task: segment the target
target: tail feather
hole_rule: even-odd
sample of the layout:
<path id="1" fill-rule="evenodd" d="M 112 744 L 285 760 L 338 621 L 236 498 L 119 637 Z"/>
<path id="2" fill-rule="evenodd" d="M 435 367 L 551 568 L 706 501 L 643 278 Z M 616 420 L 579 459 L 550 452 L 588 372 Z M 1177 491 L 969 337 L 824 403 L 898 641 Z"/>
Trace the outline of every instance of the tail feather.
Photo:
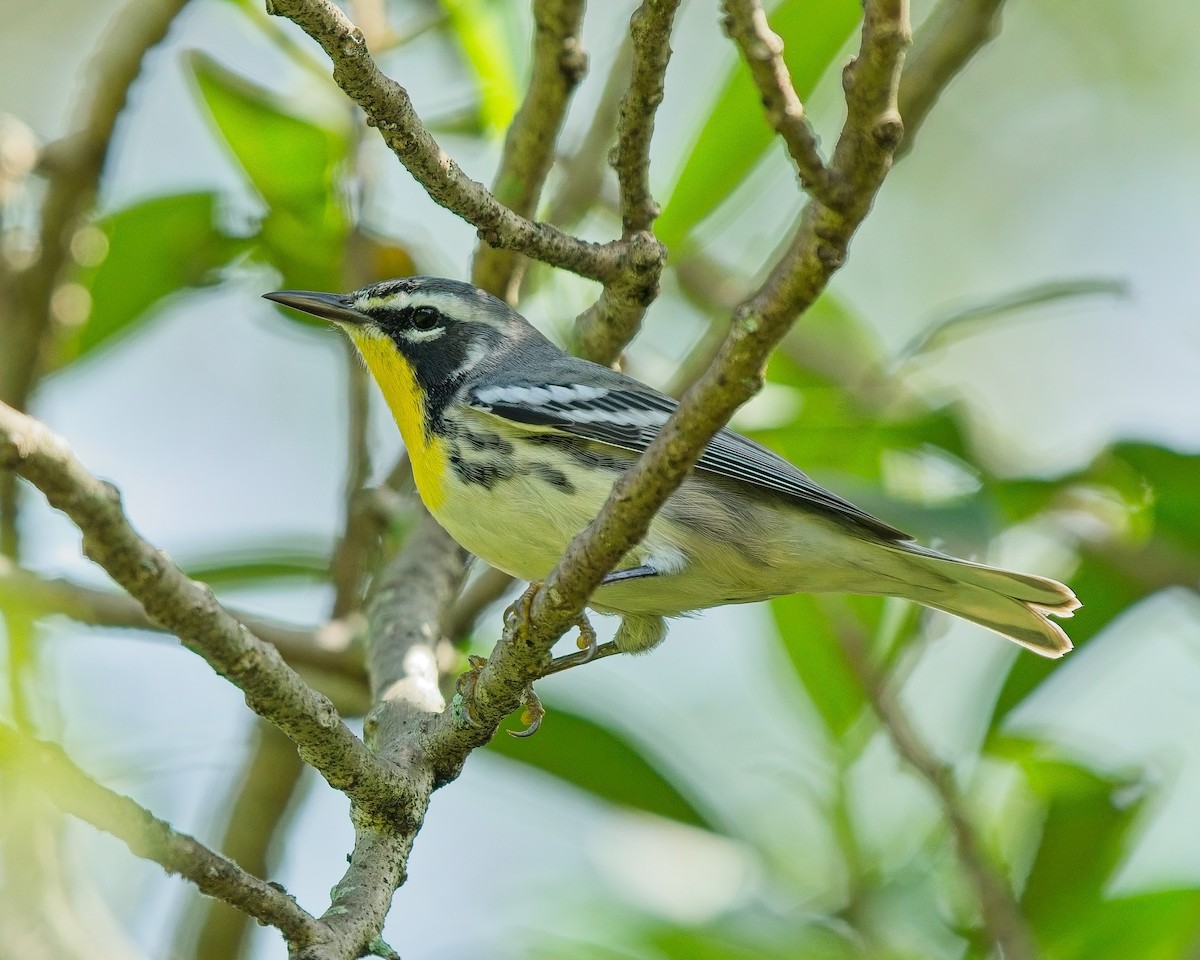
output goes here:
<path id="1" fill-rule="evenodd" d="M 925 575 L 914 579 L 912 598 L 925 605 L 982 625 L 1044 657 L 1059 658 L 1072 649 L 1072 643 L 1062 628 L 1048 617 L 1069 618 L 1082 604 L 1068 587 L 1054 580 L 959 560 L 923 548 L 903 551 L 916 560 Z"/>

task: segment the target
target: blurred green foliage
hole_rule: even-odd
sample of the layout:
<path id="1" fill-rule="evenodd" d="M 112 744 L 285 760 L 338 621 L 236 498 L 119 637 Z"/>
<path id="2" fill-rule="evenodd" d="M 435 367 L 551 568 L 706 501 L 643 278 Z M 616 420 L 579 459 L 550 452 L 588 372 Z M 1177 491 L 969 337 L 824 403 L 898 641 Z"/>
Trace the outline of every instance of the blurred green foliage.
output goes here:
<path id="1" fill-rule="evenodd" d="M 1194 508 L 1200 457 L 1148 443 L 1118 443 L 1083 470 L 1052 478 L 998 475 L 976 449 L 961 411 L 909 393 L 864 321 L 830 294 L 805 316 L 769 369 L 769 381 L 801 398 L 798 412 L 756 436 L 892 522 L 925 537 L 936 534 L 964 550 L 984 550 L 990 538 L 1014 524 L 1051 529 L 1078 554 L 1071 582 L 1086 604 L 1069 627 L 1076 646 L 1084 646 L 1140 601 L 1174 585 L 1196 586 L 1200 562 L 1200 512 Z M 842 901 L 810 910 L 785 875 L 769 875 L 758 893 L 713 921 L 673 923 L 626 906 L 619 934 L 610 943 L 552 940 L 534 945 L 532 955 L 560 958 L 801 959 L 984 958 L 992 954 L 945 819 L 940 817 L 904 863 L 875 859 L 845 795 L 844 782 L 881 729 L 840 637 L 853 632 L 897 684 L 903 684 L 927 636 L 925 614 L 880 599 L 792 596 L 770 603 L 784 670 L 792 670 L 796 697 L 806 697 L 818 728 L 808 731 L 833 759 L 823 816 L 846 878 Z M 96 220 L 106 253 L 76 276 L 92 297 L 90 317 L 68 340 L 61 364 L 68 365 L 154 319 L 164 300 L 220 281 L 248 260 L 277 270 L 285 286 L 340 289 L 362 237 L 347 199 L 357 187 L 352 115 L 314 117 L 201 54 L 193 54 L 189 68 L 214 136 L 261 199 L 261 215 L 238 231 L 225 226 L 220 195 L 190 191 L 142 201 Z M 1005 733 L 1009 715 L 1058 671 L 1072 668 L 1023 654 L 1012 658 L 989 703 L 976 751 L 955 767 L 964 794 L 972 796 L 972 779 L 992 764 L 1014 771 L 1024 788 L 989 820 L 1013 819 L 1011 848 L 1028 850 L 1026 864 L 991 851 L 1046 956 L 1057 960 L 1184 960 L 1200 935 L 1200 890 L 1185 888 L 1113 896 L 1110 889 L 1154 788 L 1141 770 L 1119 778 Z M 497 738 L 492 754 L 539 770 L 595 798 L 734 840 L 762 864 L 774 859 L 761 840 L 706 811 L 719 809 L 723 783 L 687 784 L 654 753 L 599 719 L 552 704 L 552 717 L 532 741 Z M 774 141 L 746 74 L 737 69 L 721 85 L 668 191 L 658 233 L 676 251 L 673 267 L 693 254 L 687 238 L 754 170 Z M 446 2 L 443 26 L 477 97 L 478 124 L 460 134 L 493 144 L 516 111 L 520 62 L 511 53 L 505 7 L 487 0 Z M 784 0 L 772 14 L 802 99 L 832 70 L 860 15 L 857 0 Z M 328 564 L 322 545 L 275 543 L 192 566 L 191 573 L 225 587 L 244 587 L 282 578 L 321 578 Z M 888 479 L 897 458 L 950 465 L 964 483 L 950 497 L 900 491 Z M 1081 513 L 1102 531 L 1073 539 L 1062 520 Z M 380 249 L 409 250 L 422 238 L 402 236 L 377 240 Z M 987 314 L 994 323 L 1030 299 L 1018 297 Z M 934 350 L 943 331 L 933 330 L 917 347 Z M 1067 286 L 1067 293 L 1094 293 L 1097 285 Z"/>

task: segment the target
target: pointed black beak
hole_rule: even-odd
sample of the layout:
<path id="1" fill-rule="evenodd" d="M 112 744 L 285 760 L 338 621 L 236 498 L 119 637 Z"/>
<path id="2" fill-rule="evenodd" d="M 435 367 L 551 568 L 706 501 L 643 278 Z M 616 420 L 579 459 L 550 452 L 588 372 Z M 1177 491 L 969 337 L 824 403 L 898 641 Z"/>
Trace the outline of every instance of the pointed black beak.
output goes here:
<path id="1" fill-rule="evenodd" d="M 367 316 L 353 308 L 351 299 L 345 295 L 306 291 L 285 290 L 266 293 L 263 297 L 291 308 L 331 322 L 354 325 L 360 325 L 370 320 Z"/>

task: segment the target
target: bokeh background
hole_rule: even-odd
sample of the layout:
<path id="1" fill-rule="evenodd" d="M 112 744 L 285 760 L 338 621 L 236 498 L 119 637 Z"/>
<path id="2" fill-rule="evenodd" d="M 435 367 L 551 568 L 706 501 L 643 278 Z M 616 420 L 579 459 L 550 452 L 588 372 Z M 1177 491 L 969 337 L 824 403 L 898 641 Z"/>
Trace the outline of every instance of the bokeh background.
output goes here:
<path id="1" fill-rule="evenodd" d="M 1068 628 L 1080 649 L 1049 665 L 976 628 L 890 602 L 796 597 L 682 620 L 652 656 L 610 659 L 541 684 L 551 716 L 535 739 L 477 753 L 459 781 L 436 795 L 384 934 L 405 957 L 987 957 L 974 900 L 933 793 L 898 760 L 838 642 L 839 630 L 861 637 L 893 680 L 920 737 L 953 771 L 989 856 L 1002 868 L 1046 957 L 1183 960 L 1200 956 L 1200 452 L 1200 192 L 1196 188 L 1199 9 L 1187 0 L 1013 0 L 1001 33 L 951 86 L 890 178 L 833 286 L 772 362 L 768 389 L 734 421 L 842 493 L 936 546 L 1069 580 L 1086 604 Z M 302 627 L 321 623 L 331 599 L 322 571 L 343 522 L 350 366 L 336 335 L 281 313 L 258 295 L 283 286 L 335 290 L 406 271 L 466 277 L 475 231 L 430 201 L 346 104 L 314 44 L 248 2 L 191 0 L 147 63 L 116 129 L 93 224 L 80 235 L 56 369 L 39 384 L 31 404 L 93 471 L 115 482 L 138 529 L 237 605 Z M 653 182 L 673 259 L 626 369 L 659 386 L 679 383 L 787 235 L 801 202 L 785 154 L 770 138 L 711 2 L 690 0 L 681 11 L 653 155 Z M 234 690 L 166 636 L 100 629 L 40 610 L 32 647 L 8 650 L 2 710 L 23 712 L 93 775 L 217 846 L 262 733 Z M 489 183 L 528 68 L 529 11 L 520 3 L 450 0 L 357 6 L 384 15 L 382 61 L 467 173 Z M 6 886 L 69 892 L 55 914 L 113 956 L 192 957 L 205 906 L 193 891 L 89 828 L 57 820 L 42 861 L 0 867 Z M 2 0 L 0 107 L 46 144 L 70 132 L 91 75 L 87 64 L 119 6 L 109 0 Z M 308 771 L 271 825 L 270 870 L 309 910 L 322 910 L 352 841 L 345 800 Z M 786 0 L 774 18 L 816 127 L 831 145 L 841 122 L 837 65 L 850 53 L 856 3 Z M 589 10 L 583 40 L 592 64 L 569 115 L 544 209 L 571 197 L 574 170 L 634 4 L 619 1 Z M 104 587 L 106 577 L 80 557 L 77 531 L 29 491 L 21 518 L 23 568 Z M 560 342 L 596 290 L 578 278 L 532 269 L 520 309 Z M 42 190 L 32 176 L 6 201 L 5 255 L 25 257 Z M 570 212 L 585 235 L 605 239 L 620 232 L 609 181 Z M 373 392 L 368 427 L 374 485 L 400 452 L 395 429 Z M 254 930 L 246 956 L 283 956 L 277 935 Z M 499 632 L 496 609 L 475 626 L 472 649 L 486 650 Z M 284 750 L 263 782 L 291 786 L 292 764 Z M 29 610 L 11 591 L 3 597 L 9 623 Z"/>

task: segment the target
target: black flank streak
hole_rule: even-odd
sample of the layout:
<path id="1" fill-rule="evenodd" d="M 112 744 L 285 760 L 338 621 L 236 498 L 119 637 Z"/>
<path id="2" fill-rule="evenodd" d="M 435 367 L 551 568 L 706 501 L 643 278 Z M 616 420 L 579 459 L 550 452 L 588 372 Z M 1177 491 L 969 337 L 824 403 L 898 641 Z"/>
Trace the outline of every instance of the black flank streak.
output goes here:
<path id="1" fill-rule="evenodd" d="M 473 483 L 481 485 L 490 491 L 497 483 L 511 479 L 514 475 L 514 470 L 511 464 L 505 465 L 493 462 L 469 462 L 461 455 L 461 451 L 456 449 L 448 456 L 451 467 L 459 478 L 465 483 Z"/>
<path id="2" fill-rule="evenodd" d="M 603 452 L 582 441 L 569 436 L 547 433 L 549 434 L 532 434 L 527 438 L 529 442 L 555 448 L 582 466 L 591 469 L 599 469 L 615 472 L 622 472 L 632 463 L 633 456 Z"/>
<path id="3" fill-rule="evenodd" d="M 514 451 L 513 444 L 496 434 L 478 434 L 467 431 L 463 437 L 474 450 L 498 453 L 504 455 L 512 455 Z"/>
<path id="4" fill-rule="evenodd" d="M 563 472 L 543 463 L 531 463 L 529 468 L 536 476 L 547 483 L 560 489 L 569 494 L 574 494 L 576 490 L 575 486 L 566 476 Z"/>

